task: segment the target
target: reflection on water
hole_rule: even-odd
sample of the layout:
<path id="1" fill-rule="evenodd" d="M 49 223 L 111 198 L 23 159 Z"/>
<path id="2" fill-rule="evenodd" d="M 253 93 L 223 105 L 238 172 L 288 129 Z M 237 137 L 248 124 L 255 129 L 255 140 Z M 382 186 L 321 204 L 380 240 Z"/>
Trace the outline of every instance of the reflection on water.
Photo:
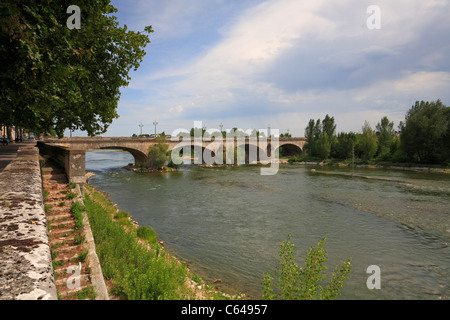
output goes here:
<path id="1" fill-rule="evenodd" d="M 355 170 L 361 177 L 344 176 L 349 170 L 337 168 L 319 168 L 332 174 L 311 173 L 309 167 L 282 165 L 277 175 L 261 177 L 259 168 L 252 166 L 225 168 L 182 167 L 178 172 L 167 174 L 136 174 L 120 168 L 134 160 L 128 153 L 108 152 L 87 152 L 86 168 L 98 174 L 90 180 L 90 184 L 107 193 L 122 209 L 130 212 L 141 225 L 151 225 L 169 249 L 207 279 L 221 279 L 220 285 L 243 291 L 253 297 L 260 298 L 262 274 L 275 269 L 280 244 L 290 232 L 300 264 L 303 260 L 305 251 L 326 236 L 325 249 L 329 252 L 329 273 L 338 259 L 352 258 L 352 272 L 344 287 L 341 299 L 438 299 L 450 296 L 450 250 L 449 246 L 450 232 L 450 175 L 368 169 Z M 366 268 L 372 264 L 381 267 L 381 290 L 368 290 Z"/>

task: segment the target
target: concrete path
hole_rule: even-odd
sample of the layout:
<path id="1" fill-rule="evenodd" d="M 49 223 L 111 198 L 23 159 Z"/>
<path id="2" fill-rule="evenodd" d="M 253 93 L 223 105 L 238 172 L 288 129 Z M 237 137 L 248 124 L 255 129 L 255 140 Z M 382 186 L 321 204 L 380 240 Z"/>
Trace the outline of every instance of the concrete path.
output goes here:
<path id="1" fill-rule="evenodd" d="M 31 140 L 21 143 L 11 143 L 7 146 L 3 146 L 0 142 L 0 173 L 13 159 L 17 158 L 17 152 L 20 147 L 27 146 L 33 146 L 37 143 L 36 142 L 35 140 Z"/>

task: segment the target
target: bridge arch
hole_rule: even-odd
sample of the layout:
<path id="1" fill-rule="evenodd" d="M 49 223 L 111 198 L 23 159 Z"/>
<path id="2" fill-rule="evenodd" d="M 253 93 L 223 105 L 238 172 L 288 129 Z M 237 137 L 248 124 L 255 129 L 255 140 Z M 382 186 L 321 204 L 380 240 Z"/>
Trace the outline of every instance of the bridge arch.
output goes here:
<path id="1" fill-rule="evenodd" d="M 281 144 L 280 142 L 280 144 L 276 150 L 275 152 L 278 152 L 278 156 L 299 156 L 303 154 L 304 152 L 304 150 L 299 146 L 293 143 L 285 143 Z"/>
<path id="2" fill-rule="evenodd" d="M 215 151 L 208 146 L 203 146 L 192 144 L 185 144 L 173 147 L 169 147 L 169 151 L 179 157 L 184 158 L 189 157 L 189 163 L 198 164 L 198 159 L 201 155 L 202 160 L 202 164 L 206 164 L 205 157 L 214 158 L 217 152 L 221 152 L 217 150 Z M 185 149 L 188 149 L 190 153 L 189 155 L 184 155 Z"/>
<path id="3" fill-rule="evenodd" d="M 266 149 L 262 147 L 255 141 L 247 141 L 244 143 L 238 143 L 235 148 L 235 153 L 234 157 L 239 162 L 243 160 L 242 157 L 244 157 L 244 164 L 251 164 L 257 162 L 263 161 L 267 161 L 270 157 L 270 150 Z M 270 144 L 266 147 L 270 148 Z"/>
<path id="4" fill-rule="evenodd" d="M 141 151 L 136 149 L 118 146 L 102 146 L 102 147 L 91 149 L 85 150 L 88 151 L 99 151 L 104 150 L 102 151 L 109 150 L 121 150 L 125 151 L 129 153 L 133 156 L 135 161 L 135 165 L 137 165 L 140 163 L 147 163 L 149 160 L 147 155 Z"/>

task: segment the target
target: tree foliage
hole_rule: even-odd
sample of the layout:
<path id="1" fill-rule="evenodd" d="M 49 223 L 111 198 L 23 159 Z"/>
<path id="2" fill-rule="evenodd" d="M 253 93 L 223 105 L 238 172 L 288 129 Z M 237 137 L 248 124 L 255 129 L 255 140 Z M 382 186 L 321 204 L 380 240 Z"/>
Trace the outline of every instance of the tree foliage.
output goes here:
<path id="1" fill-rule="evenodd" d="M 275 274 L 275 278 L 271 276 L 270 271 L 265 275 L 263 281 L 263 298 L 270 300 L 274 299 L 291 300 L 313 300 L 317 299 L 324 300 L 328 300 L 333 299 L 339 295 L 344 283 L 351 271 L 351 258 L 335 266 L 335 270 L 332 274 L 327 284 L 324 283 L 327 258 L 327 253 L 323 247 L 325 242 L 326 238 L 319 241 L 316 247 L 311 247 L 307 253 L 304 267 L 297 265 L 294 254 L 295 254 L 294 246 L 290 241 L 290 233 L 287 238 L 280 246 L 279 255 L 280 259 Z"/>
<path id="2" fill-rule="evenodd" d="M 385 115 L 381 120 L 376 126 L 377 133 L 378 137 L 378 147 L 377 154 L 381 156 L 390 153 L 390 149 L 394 141 L 394 123 L 390 121 L 389 120 Z"/>
<path id="3" fill-rule="evenodd" d="M 333 157 L 337 158 L 338 159 L 347 159 L 352 157 L 356 140 L 356 134 L 353 132 L 342 132 L 338 134 L 336 142 L 333 149 Z"/>
<path id="4" fill-rule="evenodd" d="M 327 114 L 322 122 L 319 118 L 316 122 L 314 119 L 310 119 L 308 125 L 305 130 L 305 136 L 307 140 L 306 149 L 309 155 L 315 157 L 322 159 L 326 159 L 330 155 L 331 149 L 335 139 L 335 131 L 336 127 L 334 117 L 331 117 Z"/>
<path id="5" fill-rule="evenodd" d="M 401 145 L 408 159 L 414 162 L 421 163 L 443 163 L 450 161 L 450 107 L 444 106 L 440 100 L 433 102 L 417 101 L 406 114 L 405 122 L 401 124 Z"/>
<path id="6" fill-rule="evenodd" d="M 150 42 L 148 35 L 152 30 L 150 26 L 143 32 L 128 31 L 127 26 L 120 27 L 114 13 L 118 11 L 106 0 L 79 1 L 81 24 L 81 29 L 70 29 L 65 25 L 68 18 L 67 8 L 71 3 L 61 0 L 23 1 L 6 0 L 0 3 L 0 52 L 2 68 L 0 72 L 0 116 L 4 124 L 24 127 L 32 131 L 42 133 L 53 132 L 62 137 L 65 128 L 85 130 L 90 136 L 103 133 L 118 115 L 116 110 L 120 94 L 119 88 L 129 85 L 129 71 L 138 68 L 145 54 L 144 48 Z"/>
<path id="7" fill-rule="evenodd" d="M 385 116 L 376 124 L 376 131 L 372 129 L 366 120 L 361 133 L 347 132 L 342 132 L 334 139 L 335 124 L 334 117 L 326 116 L 322 121 L 311 119 L 305 129 L 305 135 L 307 142 L 305 147 L 309 156 L 324 159 L 329 156 L 333 158 L 343 160 L 351 158 L 354 154 L 357 159 L 367 161 L 373 160 L 377 161 L 401 163 L 436 164 L 450 165 L 450 107 L 444 106 L 440 100 L 430 101 L 416 101 L 406 114 L 405 120 L 400 122 L 399 129 L 399 136 L 394 129 L 394 123 Z M 325 143 L 324 134 L 326 133 L 329 139 L 329 144 Z"/>
<path id="8" fill-rule="evenodd" d="M 161 136 L 156 138 L 157 144 L 154 145 L 149 148 L 148 156 L 149 158 L 149 165 L 153 168 L 161 169 L 164 165 L 168 159 L 168 150 L 169 146 L 165 141 L 165 137 Z"/>
<path id="9" fill-rule="evenodd" d="M 369 160 L 373 158 L 377 150 L 377 136 L 375 131 L 371 128 L 369 123 L 368 124 L 367 120 L 362 128 L 362 133 L 357 136 L 356 150 L 361 158 L 365 160 Z"/>
<path id="10" fill-rule="evenodd" d="M 330 140 L 327 133 L 323 131 L 319 136 L 316 143 L 316 152 L 317 156 L 321 159 L 326 159 L 329 157 L 331 149 L 331 145 Z"/>

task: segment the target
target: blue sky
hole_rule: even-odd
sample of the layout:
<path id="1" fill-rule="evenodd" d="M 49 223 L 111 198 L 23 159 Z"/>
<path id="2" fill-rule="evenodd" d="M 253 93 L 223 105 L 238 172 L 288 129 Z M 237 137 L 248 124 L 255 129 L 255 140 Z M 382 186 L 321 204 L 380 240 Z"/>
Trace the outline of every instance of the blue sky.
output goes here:
<path id="1" fill-rule="evenodd" d="M 128 136 L 140 132 L 139 123 L 143 123 L 143 133 L 154 133 L 153 120 L 158 120 L 157 132 L 164 131 L 169 134 L 180 128 L 190 129 L 196 121 L 201 121 L 208 129 L 217 128 L 221 122 L 224 128 L 263 129 L 269 127 L 301 137 L 310 118 L 322 119 L 328 114 L 335 117 L 338 131 L 360 131 L 366 119 L 373 128 L 385 114 L 396 126 L 416 100 L 442 100 L 444 104 L 450 105 L 450 0 L 417 0 L 373 1 L 351 0 L 332 1 L 316 0 L 197 0 L 193 1 L 171 0 L 118 0 L 111 3 L 118 9 L 118 21 L 136 31 L 142 31 L 146 25 L 152 25 L 155 32 L 150 35 L 151 42 L 146 49 L 147 53 L 138 71 L 132 72 L 130 85 L 122 90 L 118 111 L 120 118 L 115 120 L 104 136 Z M 381 29 L 371 31 L 365 24 L 370 15 L 366 12 L 370 4 L 380 7 Z"/>

